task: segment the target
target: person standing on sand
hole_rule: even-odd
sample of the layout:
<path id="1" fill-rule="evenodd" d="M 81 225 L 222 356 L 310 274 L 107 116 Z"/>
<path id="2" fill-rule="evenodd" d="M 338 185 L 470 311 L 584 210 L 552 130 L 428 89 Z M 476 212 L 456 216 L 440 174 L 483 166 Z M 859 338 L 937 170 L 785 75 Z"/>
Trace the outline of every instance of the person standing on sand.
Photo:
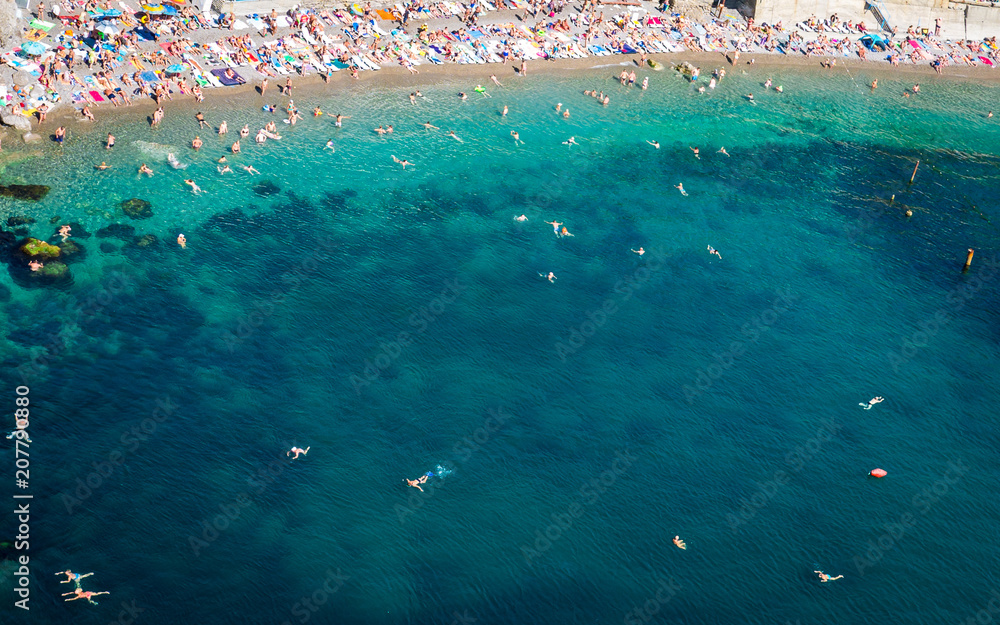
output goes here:
<path id="1" fill-rule="evenodd" d="M 264 78 L 260 86 L 260 92 L 262 96 L 265 94 L 268 86 L 268 79 Z"/>

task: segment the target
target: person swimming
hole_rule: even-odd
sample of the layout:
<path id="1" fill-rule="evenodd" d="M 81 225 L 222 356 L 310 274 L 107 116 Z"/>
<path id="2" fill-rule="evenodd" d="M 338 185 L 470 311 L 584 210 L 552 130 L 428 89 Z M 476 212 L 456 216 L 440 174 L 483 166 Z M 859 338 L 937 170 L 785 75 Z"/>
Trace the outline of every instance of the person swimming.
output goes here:
<path id="1" fill-rule="evenodd" d="M 178 245 L 183 249 L 187 248 L 186 247 L 186 238 L 182 233 L 178 235 L 177 240 Z"/>
<path id="2" fill-rule="evenodd" d="M 870 410 L 873 406 L 884 401 L 884 398 L 880 396 L 873 398 L 866 403 L 859 403 L 859 406 L 866 410 Z"/>
<path id="3" fill-rule="evenodd" d="M 63 593 L 62 596 L 74 595 L 72 597 L 65 600 L 66 601 L 74 601 L 82 598 L 87 600 L 92 604 L 97 605 L 97 602 L 92 599 L 92 597 L 105 594 L 111 594 L 107 591 L 98 592 L 90 591 L 84 591 L 78 587 L 73 592 L 67 593 Z"/>
<path id="4" fill-rule="evenodd" d="M 552 283 L 557 279 L 554 273 L 550 271 L 546 274 L 542 273 L 537 274 L 541 277 L 548 279 L 549 282 Z"/>
<path id="5" fill-rule="evenodd" d="M 402 165 L 402 168 L 405 170 L 406 165 L 411 165 L 413 164 L 404 159 L 400 159 L 398 158 L 394 155 L 392 155 L 392 157 L 393 161 L 397 163 Z"/>
<path id="6" fill-rule="evenodd" d="M 167 159 L 172 168 L 177 169 L 184 169 L 188 165 L 180 163 L 176 157 L 173 153 L 167 153 Z"/>
<path id="7" fill-rule="evenodd" d="M 641 247 L 637 250 L 633 249 L 631 249 L 632 252 L 637 254 L 641 256 L 646 253 L 643 247 Z"/>
<path id="8" fill-rule="evenodd" d="M 685 551 L 687 547 L 685 542 L 678 537 L 680 536 L 675 536 L 673 540 L 673 544 L 679 548 Z"/>
<path id="9" fill-rule="evenodd" d="M 15 429 L 6 435 L 6 439 L 10 440 L 16 438 L 23 440 L 29 443 L 32 443 L 25 430 L 21 429 Z M 18 432 L 25 432 L 24 436 L 19 436 Z"/>
<path id="10" fill-rule="evenodd" d="M 648 140 L 646 141 L 650 146 L 651 144 L 654 148 L 659 149 L 660 145 L 657 141 L 653 140 Z"/>
<path id="11" fill-rule="evenodd" d="M 707 246 L 707 251 L 711 254 L 713 254 L 717 256 L 721 259 L 722 259 L 721 254 L 710 245 Z"/>
<path id="12" fill-rule="evenodd" d="M 815 570 L 814 573 L 817 573 L 819 578 L 821 582 L 829 582 L 834 581 L 840 579 L 844 577 L 843 575 L 839 575 L 835 577 L 832 577 L 819 570 Z"/>
<path id="13" fill-rule="evenodd" d="M 518 131 L 511 130 L 510 134 L 513 138 L 516 144 L 521 143 L 519 144 L 524 144 L 524 142 L 520 140 Z"/>
<path id="14" fill-rule="evenodd" d="M 683 183 L 680 183 L 674 187 L 680 191 L 680 193 L 685 196 L 688 196 L 688 194 L 683 187 Z"/>
<path id="15" fill-rule="evenodd" d="M 522 215 L 514 217 L 514 220 L 520 222 L 524 222 L 528 220 L 527 216 L 523 214 Z"/>
<path id="16" fill-rule="evenodd" d="M 728 157 L 730 157 L 730 155 L 723 146 L 718 150 L 718 154 L 719 153 L 726 155 Z"/>
<path id="17" fill-rule="evenodd" d="M 74 573 L 70 570 L 65 570 L 67 571 L 57 572 L 56 575 L 64 575 L 68 578 L 59 582 L 62 583 L 67 583 L 74 582 L 79 588 L 80 584 L 80 580 L 93 575 L 93 572 L 85 574 Z"/>
<path id="18" fill-rule="evenodd" d="M 544 222 L 553 225 L 553 229 L 556 236 L 559 237 L 560 235 L 559 230 L 559 226 L 563 225 L 562 222 L 552 221 L 554 222 Z"/>
<path id="19" fill-rule="evenodd" d="M 243 165 L 242 168 L 252 175 L 261 173 L 259 171 L 255 169 L 252 165 Z"/>
<path id="20" fill-rule="evenodd" d="M 334 144 L 333 139 L 331 139 L 326 142 L 324 149 L 329 149 L 335 152 L 335 148 Z"/>
<path id="21" fill-rule="evenodd" d="M 154 175 L 153 174 L 153 171 L 144 163 L 142 163 L 138 171 L 138 173 L 142 174 L 146 174 L 150 176 Z"/>
<path id="22" fill-rule="evenodd" d="M 189 185 L 192 189 L 192 193 L 198 194 L 202 191 L 200 187 L 191 179 L 186 179 L 184 182 Z"/>
<path id="23" fill-rule="evenodd" d="M 311 446 L 304 449 L 294 446 L 287 452 L 286 451 L 286 456 L 289 456 L 294 453 L 295 454 L 292 460 L 296 460 L 301 455 L 306 455 L 311 447 Z"/>
<path id="24" fill-rule="evenodd" d="M 568 141 L 566 141 L 562 142 L 562 144 L 570 146 L 575 145 L 580 145 L 575 141 L 575 137 L 571 136 Z"/>
<path id="25" fill-rule="evenodd" d="M 453 130 L 449 130 L 448 132 L 448 136 L 449 136 L 460 142 L 465 142 L 455 134 Z"/>

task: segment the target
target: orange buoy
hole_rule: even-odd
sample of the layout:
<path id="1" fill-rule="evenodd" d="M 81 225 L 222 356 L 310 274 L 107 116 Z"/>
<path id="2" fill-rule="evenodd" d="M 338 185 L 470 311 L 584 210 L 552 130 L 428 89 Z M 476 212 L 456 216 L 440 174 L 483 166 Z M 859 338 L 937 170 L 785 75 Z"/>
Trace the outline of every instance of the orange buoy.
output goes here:
<path id="1" fill-rule="evenodd" d="M 870 471 L 869 475 L 873 477 L 880 478 L 884 477 L 888 474 L 886 471 L 880 468 L 877 468 Z"/>

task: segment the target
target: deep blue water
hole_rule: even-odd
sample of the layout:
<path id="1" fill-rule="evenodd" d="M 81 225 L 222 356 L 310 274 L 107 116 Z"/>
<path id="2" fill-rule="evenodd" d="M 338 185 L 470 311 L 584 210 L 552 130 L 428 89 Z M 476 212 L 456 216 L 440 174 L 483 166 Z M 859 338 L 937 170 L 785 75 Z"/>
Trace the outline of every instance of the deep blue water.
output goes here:
<path id="1" fill-rule="evenodd" d="M 462 81 L 428 86 L 415 107 L 401 90 L 357 88 L 296 102 L 351 116 L 338 131 L 327 115 L 279 129 L 285 137 L 227 157 L 236 173 L 219 175 L 215 163 L 235 137 L 208 137 L 200 154 L 185 147 L 197 130 L 189 114 L 177 112 L 158 130 L 106 122 L 35 159 L 6 167 L 2 182 L 49 182 L 54 190 L 36 205 L 3 198 L 2 214 L 34 217 L 29 234 L 44 239 L 70 220 L 87 255 L 69 265 L 72 282 L 42 287 L 20 266 L 0 273 L 2 386 L 12 407 L 17 384 L 28 384 L 31 403 L 31 613 L 15 610 L 10 576 L 0 579 L 2 621 L 108 623 L 134 601 L 137 623 L 670 623 L 959 623 L 985 609 L 998 588 L 998 285 L 997 176 L 1000 130 L 978 110 L 1000 94 L 995 86 L 939 81 L 903 102 L 904 83 L 887 80 L 869 96 L 864 75 L 776 75 L 786 93 L 761 92 L 762 75 L 734 76 L 703 96 L 672 75 L 653 73 L 649 91 L 621 89 L 606 70 L 569 77 L 533 77 L 461 103 Z M 61 602 L 55 570 L 96 571 L 83 588 L 111 591 L 95 605 Z M 209 120 L 258 129 L 269 117 L 256 102 L 240 110 L 204 109 Z M 133 222 L 115 207 L 132 196 L 150 200 L 154 217 Z M 453 471 L 416 491 L 402 481 L 440 467 Z M 126 237 L 95 236 L 112 222 L 136 228 Z M 595 86 L 612 94 L 607 109 L 580 93 Z M 14 494 L 12 450 L 5 456 L 5 493 Z M 557 238 L 545 221 L 562 221 L 575 236 Z M 164 160 L 171 149 L 189 168 L 175 171 Z M 100 143 L 107 130 L 119 137 L 112 155 Z M 311 448 L 293 463 L 284 454 L 291 445 Z M 369 130 L 391 122 L 397 131 L 382 139 Z M 977 250 L 970 272 L 960 271 L 969 246 Z M 152 179 L 134 174 L 142 161 L 155 168 Z M 181 182 L 188 176 L 206 191 L 196 196 Z M 845 578 L 822 585 L 815 569 Z M 858 405 L 877 395 L 886 399 L 867 412 Z M 141 248 L 134 238 L 147 233 L 159 241 Z M 889 471 L 882 481 L 866 476 L 876 466 Z M 279 192 L 253 189 L 266 178 Z M 414 162 L 404 172 L 390 155 Z M 740 96 L 757 90 L 757 106 Z"/>

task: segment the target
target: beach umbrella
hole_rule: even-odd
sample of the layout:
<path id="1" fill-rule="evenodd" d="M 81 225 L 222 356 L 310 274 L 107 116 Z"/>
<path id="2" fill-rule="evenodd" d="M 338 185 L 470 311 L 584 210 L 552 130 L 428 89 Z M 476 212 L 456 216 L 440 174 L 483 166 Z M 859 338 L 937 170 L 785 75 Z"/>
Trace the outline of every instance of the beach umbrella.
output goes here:
<path id="1" fill-rule="evenodd" d="M 121 11 L 114 9 L 110 9 L 103 12 L 104 13 L 95 17 L 99 20 L 106 19 L 111 19 L 119 17 L 123 14 Z"/>
<path id="2" fill-rule="evenodd" d="M 97 27 L 97 31 L 102 33 L 106 36 L 111 36 L 119 33 L 121 29 L 111 24 L 103 24 Z"/>
<path id="3" fill-rule="evenodd" d="M 184 65 L 178 64 L 172 64 L 166 68 L 165 72 L 172 74 L 178 74 L 182 73 L 185 69 Z"/>
<path id="4" fill-rule="evenodd" d="M 21 49 L 26 55 L 37 56 L 43 54 L 46 50 L 46 46 L 39 42 L 29 41 L 24 43 L 21 45 Z"/>
<path id="5" fill-rule="evenodd" d="M 142 4 L 141 8 L 151 15 L 159 15 L 172 16 L 177 14 L 177 9 L 171 6 L 158 4 Z"/>

